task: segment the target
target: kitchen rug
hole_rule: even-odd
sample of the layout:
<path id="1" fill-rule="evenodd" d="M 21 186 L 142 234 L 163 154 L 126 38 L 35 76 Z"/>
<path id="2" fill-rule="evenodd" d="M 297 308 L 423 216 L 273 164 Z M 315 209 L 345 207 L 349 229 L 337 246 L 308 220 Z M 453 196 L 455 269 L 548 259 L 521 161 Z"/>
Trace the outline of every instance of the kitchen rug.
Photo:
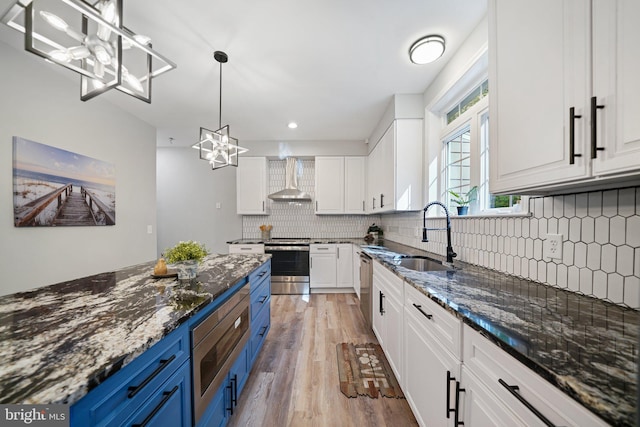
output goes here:
<path id="1" fill-rule="evenodd" d="M 348 397 L 368 396 L 375 399 L 380 395 L 384 397 L 404 398 L 404 395 L 379 344 L 369 343 L 361 344 L 341 343 L 336 346 L 337 353 L 340 388 L 341 392 Z"/>

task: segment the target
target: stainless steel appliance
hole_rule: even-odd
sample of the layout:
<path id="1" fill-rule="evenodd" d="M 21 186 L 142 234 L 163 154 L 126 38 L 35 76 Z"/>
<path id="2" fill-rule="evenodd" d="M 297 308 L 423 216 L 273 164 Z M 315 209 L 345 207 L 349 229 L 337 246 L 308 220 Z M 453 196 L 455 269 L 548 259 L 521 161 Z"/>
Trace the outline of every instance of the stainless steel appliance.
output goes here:
<path id="1" fill-rule="evenodd" d="M 302 239 L 276 238 L 265 242 L 265 253 L 272 255 L 271 264 L 271 288 L 272 294 L 309 294 L 310 290 L 310 273 L 309 254 L 310 244 L 309 239 Z"/>
<path id="2" fill-rule="evenodd" d="M 193 360 L 192 370 L 193 376 L 193 387 L 194 415 L 196 424 L 202 416 L 211 400 L 219 388 L 237 356 L 245 346 L 250 336 L 250 309 L 249 284 L 247 284 L 192 330 Z M 231 390 L 232 396 L 235 391 Z"/>
<path id="3" fill-rule="evenodd" d="M 372 262 L 372 258 L 364 252 L 360 252 L 360 307 L 365 319 L 366 324 L 370 327 L 372 326 L 372 300 L 371 295 L 373 267 Z"/>

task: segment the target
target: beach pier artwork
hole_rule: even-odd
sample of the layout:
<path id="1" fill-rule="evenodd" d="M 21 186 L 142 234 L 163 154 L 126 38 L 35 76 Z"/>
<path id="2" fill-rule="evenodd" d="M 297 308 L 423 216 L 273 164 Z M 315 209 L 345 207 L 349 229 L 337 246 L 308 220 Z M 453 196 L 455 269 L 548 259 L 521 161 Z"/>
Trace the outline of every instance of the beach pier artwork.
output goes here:
<path id="1" fill-rule="evenodd" d="M 13 137 L 13 179 L 14 225 L 18 227 L 49 226 L 98 226 L 115 224 L 115 165 L 107 162 L 18 137 Z"/>

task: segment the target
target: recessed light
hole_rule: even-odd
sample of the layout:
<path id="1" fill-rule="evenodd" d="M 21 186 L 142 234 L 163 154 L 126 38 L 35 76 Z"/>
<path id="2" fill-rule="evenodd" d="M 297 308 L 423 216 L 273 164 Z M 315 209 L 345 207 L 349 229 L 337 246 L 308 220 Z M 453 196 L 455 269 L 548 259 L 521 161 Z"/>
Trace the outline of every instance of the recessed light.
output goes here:
<path id="1" fill-rule="evenodd" d="M 296 129 L 298 126 L 296 122 L 291 122 L 289 123 L 288 124 L 288 128 L 292 129 Z"/>
<path id="2" fill-rule="evenodd" d="M 445 50 L 445 42 L 444 38 L 438 35 L 430 35 L 417 40 L 410 48 L 409 55 L 412 62 L 420 65 L 429 63 L 434 61 L 441 57 Z"/>

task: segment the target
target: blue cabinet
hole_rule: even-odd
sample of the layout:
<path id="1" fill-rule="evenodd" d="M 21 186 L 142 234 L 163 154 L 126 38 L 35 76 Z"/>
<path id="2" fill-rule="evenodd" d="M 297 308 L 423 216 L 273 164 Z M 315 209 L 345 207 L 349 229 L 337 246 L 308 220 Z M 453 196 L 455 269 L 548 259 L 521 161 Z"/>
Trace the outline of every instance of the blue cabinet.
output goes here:
<path id="1" fill-rule="evenodd" d="M 189 366 L 190 348 L 188 328 L 184 325 L 168 335 L 122 369 L 110 377 L 98 387 L 85 396 L 70 408 L 70 420 L 72 426 L 122 426 L 126 418 L 137 412 L 146 401 L 163 393 L 168 381 L 179 373 L 184 373 L 184 366 Z M 189 419 L 191 419 L 190 404 L 185 406 Z M 191 374 L 187 372 L 189 378 Z"/>
<path id="2" fill-rule="evenodd" d="M 249 343 L 249 362 L 252 366 L 262 346 L 270 328 L 270 311 L 271 289 L 270 260 L 249 276 L 250 283 L 251 315 L 251 335 Z"/>

